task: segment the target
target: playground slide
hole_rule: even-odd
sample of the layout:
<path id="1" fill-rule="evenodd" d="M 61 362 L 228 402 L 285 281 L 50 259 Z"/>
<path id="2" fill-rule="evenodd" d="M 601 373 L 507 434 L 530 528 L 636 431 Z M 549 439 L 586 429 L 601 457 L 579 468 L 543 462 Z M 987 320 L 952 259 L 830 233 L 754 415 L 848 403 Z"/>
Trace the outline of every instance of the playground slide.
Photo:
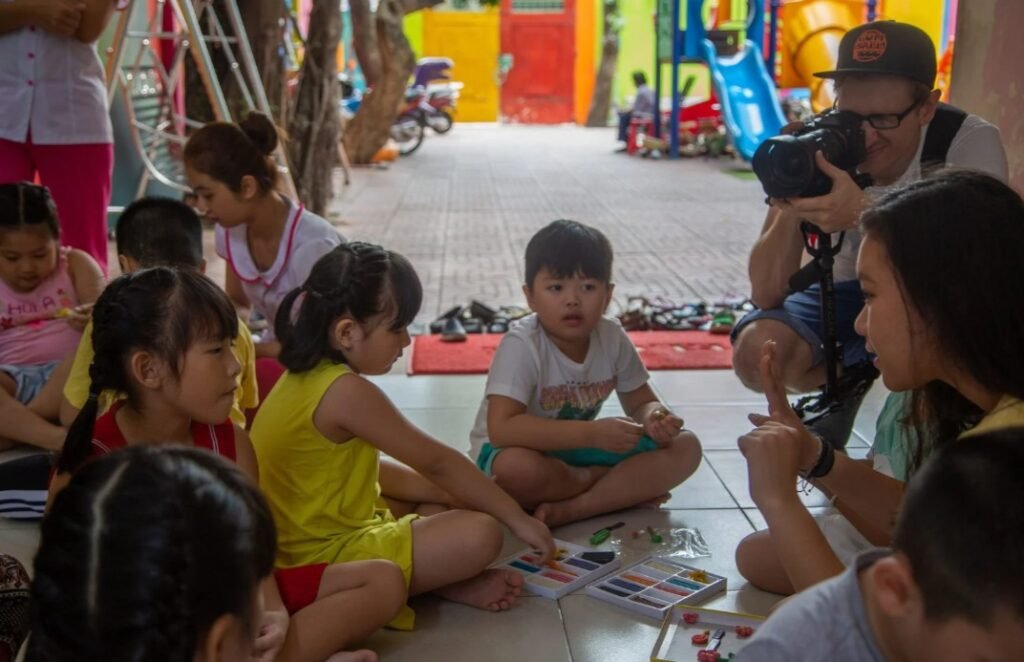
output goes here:
<path id="1" fill-rule="evenodd" d="M 780 39 L 783 52 L 780 87 L 805 87 L 810 88 L 812 108 L 816 113 L 830 108 L 834 101 L 832 85 L 826 80 L 814 77 L 813 73 L 834 69 L 840 40 L 848 30 L 864 22 L 865 4 L 862 0 L 790 0 L 782 5 L 780 18 L 782 27 Z"/>
<path id="2" fill-rule="evenodd" d="M 703 56 L 709 67 L 712 83 L 721 105 L 724 123 L 738 154 L 744 159 L 750 162 L 756 149 L 766 138 L 777 135 L 785 122 L 774 83 L 768 73 L 759 51 L 749 39 L 742 50 L 735 55 L 719 56 L 711 40 L 705 39 L 702 43 Z"/>

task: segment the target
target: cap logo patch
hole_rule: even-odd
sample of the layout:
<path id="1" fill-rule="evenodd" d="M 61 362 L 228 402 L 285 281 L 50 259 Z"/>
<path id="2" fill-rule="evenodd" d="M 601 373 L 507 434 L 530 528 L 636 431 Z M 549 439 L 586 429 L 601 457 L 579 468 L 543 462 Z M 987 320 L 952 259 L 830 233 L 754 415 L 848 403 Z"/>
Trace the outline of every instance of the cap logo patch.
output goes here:
<path id="1" fill-rule="evenodd" d="M 887 48 L 887 40 L 884 33 L 875 29 L 869 29 L 857 37 L 852 49 L 852 59 L 858 62 L 871 62 L 879 59 L 885 52 Z"/>

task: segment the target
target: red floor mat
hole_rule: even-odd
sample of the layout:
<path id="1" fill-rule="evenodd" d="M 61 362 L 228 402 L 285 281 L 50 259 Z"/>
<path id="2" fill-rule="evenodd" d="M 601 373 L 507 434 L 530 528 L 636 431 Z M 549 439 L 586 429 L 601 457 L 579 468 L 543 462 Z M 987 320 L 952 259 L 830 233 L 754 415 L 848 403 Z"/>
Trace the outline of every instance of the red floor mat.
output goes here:
<path id="1" fill-rule="evenodd" d="M 637 348 L 646 367 L 650 370 L 721 369 L 731 368 L 732 351 L 728 335 L 713 335 L 703 331 L 637 331 L 628 333 Z M 440 335 L 422 335 L 414 337 L 409 365 L 409 374 L 483 374 L 487 372 L 493 355 L 503 335 L 499 334 L 470 334 L 465 343 L 442 343 Z"/>

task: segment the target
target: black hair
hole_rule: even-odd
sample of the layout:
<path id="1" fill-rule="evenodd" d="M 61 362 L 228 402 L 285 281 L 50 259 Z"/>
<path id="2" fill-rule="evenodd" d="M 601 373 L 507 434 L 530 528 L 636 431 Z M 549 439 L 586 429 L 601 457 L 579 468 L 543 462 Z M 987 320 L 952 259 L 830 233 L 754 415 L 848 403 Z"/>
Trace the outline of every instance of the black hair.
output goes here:
<path id="1" fill-rule="evenodd" d="M 57 496 L 41 527 L 41 538 L 31 590 L 32 631 L 25 659 L 50 661 L 101 660 L 112 662 L 186 662 L 192 660 L 213 623 L 223 615 L 235 615 L 249 632 L 258 626 L 252 603 L 260 581 L 272 572 L 276 547 L 275 526 L 266 500 L 238 469 L 214 454 L 197 448 L 133 446 L 108 454 L 82 467 Z"/>
<path id="2" fill-rule="evenodd" d="M 936 452 L 910 482 L 894 533 L 893 548 L 906 555 L 922 598 L 927 620 L 938 623 L 953 617 L 962 617 L 984 627 L 991 626 L 996 610 L 1009 607 L 1016 618 L 1024 617 L 1024 566 L 1020 561 L 1024 553 L 1021 534 L 1024 530 L 1024 473 L 1024 428 L 1008 428 L 971 437 L 945 447 Z"/>
<path id="3" fill-rule="evenodd" d="M 527 246 L 525 256 L 525 283 L 532 289 L 537 272 L 546 267 L 556 278 L 567 278 L 579 274 L 588 278 L 593 278 L 607 284 L 611 281 L 613 258 L 613 249 L 607 237 L 597 229 L 575 221 L 560 219 L 552 222 L 534 234 Z"/>
<path id="4" fill-rule="evenodd" d="M 317 261 L 305 283 L 288 294 L 281 303 L 276 316 L 275 331 L 282 346 L 278 359 L 290 372 L 308 371 L 325 359 L 338 363 L 346 362 L 343 353 L 331 345 L 330 330 L 333 324 L 341 315 L 348 315 L 361 324 L 376 314 L 391 314 L 390 330 L 398 332 L 408 326 L 418 313 L 422 302 L 422 285 L 413 267 L 404 256 L 376 245 L 363 242 L 349 242 L 336 247 Z M 301 294 L 297 312 L 292 309 Z"/>
<path id="5" fill-rule="evenodd" d="M 634 83 L 636 87 L 647 84 L 646 74 L 642 71 L 638 70 L 633 72 L 632 77 Z"/>
<path id="6" fill-rule="evenodd" d="M 115 227 L 115 237 L 118 254 L 130 257 L 144 267 L 165 266 L 193 269 L 200 269 L 203 260 L 202 229 L 201 220 L 193 208 L 180 201 L 162 197 L 147 197 L 131 203 L 120 216 Z"/>
<path id="7" fill-rule="evenodd" d="M 89 397 L 69 429 L 57 466 L 60 472 L 73 472 L 85 461 L 89 453 L 100 393 L 110 390 L 127 394 L 130 401 L 135 394 L 129 371 L 129 359 L 135 351 L 146 351 L 162 359 L 176 375 L 180 375 L 180 363 L 188 348 L 198 341 L 209 339 L 232 339 L 238 334 L 238 317 L 227 295 L 206 277 L 192 270 L 156 267 L 120 276 L 106 287 L 96 302 L 92 312 L 92 339 L 94 358 L 89 370 L 90 384 Z"/>
<path id="8" fill-rule="evenodd" d="M 186 166 L 225 184 L 231 191 L 240 192 L 243 177 L 252 175 L 263 192 L 270 192 L 276 184 L 278 169 L 272 155 L 278 144 L 278 133 L 271 119 L 262 113 L 251 112 L 238 124 L 227 122 L 210 122 L 192 134 L 185 146 L 184 155 Z"/>
<path id="9" fill-rule="evenodd" d="M 55 204 L 47 188 L 25 181 L 0 184 L 0 230 L 19 229 L 27 227 L 40 226 L 44 227 L 53 239 L 60 239 L 60 226 Z"/>
<path id="10" fill-rule="evenodd" d="M 997 179 L 976 171 L 943 169 L 924 179 L 890 192 L 865 211 L 861 221 L 865 237 L 881 242 L 909 307 L 917 313 L 924 328 L 942 349 L 943 357 L 991 392 L 1024 398 L 1024 345 L 1019 340 L 1024 327 L 1024 271 L 1020 267 L 1020 247 L 1024 245 L 1024 202 L 1018 194 Z M 916 390 L 908 409 L 918 440 L 908 452 L 910 470 L 919 467 L 930 449 L 953 440 L 980 419 L 982 410 L 948 384 L 936 380 Z"/>

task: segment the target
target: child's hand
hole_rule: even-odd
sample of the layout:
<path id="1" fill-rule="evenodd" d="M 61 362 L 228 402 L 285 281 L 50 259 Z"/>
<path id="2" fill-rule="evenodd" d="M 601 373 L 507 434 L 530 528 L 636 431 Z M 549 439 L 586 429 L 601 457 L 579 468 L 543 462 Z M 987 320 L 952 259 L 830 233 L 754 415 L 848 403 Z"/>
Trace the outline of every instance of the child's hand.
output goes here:
<path id="1" fill-rule="evenodd" d="M 539 550 L 542 556 L 541 563 L 545 563 L 554 556 L 554 543 L 548 526 L 539 520 L 524 513 L 516 521 L 508 523 L 513 534 L 534 549 Z"/>
<path id="2" fill-rule="evenodd" d="M 68 309 L 65 318 L 66 322 L 73 328 L 82 332 L 90 320 L 93 303 L 81 305 Z"/>
<path id="3" fill-rule="evenodd" d="M 651 411 L 644 422 L 644 432 L 661 446 L 668 446 L 683 427 L 684 421 L 663 406 Z"/>
<path id="4" fill-rule="evenodd" d="M 644 432 L 644 427 L 631 419 L 623 417 L 601 418 L 592 422 L 593 435 L 592 440 L 593 446 L 614 453 L 625 453 L 630 451 L 636 446 Z"/>
<path id="5" fill-rule="evenodd" d="M 253 646 L 253 660 L 257 662 L 273 662 L 285 641 L 289 625 L 289 617 L 286 611 L 282 609 L 268 609 L 263 612 L 260 628 Z"/>

